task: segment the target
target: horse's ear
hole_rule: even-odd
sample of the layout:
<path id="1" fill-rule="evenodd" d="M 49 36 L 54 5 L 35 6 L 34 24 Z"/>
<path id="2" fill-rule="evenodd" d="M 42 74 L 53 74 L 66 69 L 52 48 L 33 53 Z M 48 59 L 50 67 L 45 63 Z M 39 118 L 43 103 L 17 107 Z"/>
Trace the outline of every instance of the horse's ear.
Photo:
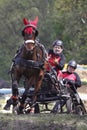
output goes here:
<path id="1" fill-rule="evenodd" d="M 29 21 L 25 18 L 23 18 L 23 22 L 25 25 L 29 24 Z"/>
<path id="2" fill-rule="evenodd" d="M 38 22 L 38 17 L 37 15 L 34 21 L 37 25 Z"/>

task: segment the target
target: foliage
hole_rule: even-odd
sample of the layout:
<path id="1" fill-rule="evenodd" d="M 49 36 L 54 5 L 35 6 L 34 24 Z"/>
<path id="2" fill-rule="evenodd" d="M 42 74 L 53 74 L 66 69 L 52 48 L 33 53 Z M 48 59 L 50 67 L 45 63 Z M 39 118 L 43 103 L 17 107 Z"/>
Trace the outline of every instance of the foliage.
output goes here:
<path id="1" fill-rule="evenodd" d="M 62 1 L 58 0 L 52 1 L 54 0 L 37 0 L 39 1 L 33 0 L 13 0 L 15 1 L 9 0 L 0 0 L 0 28 L 1 32 L 0 37 L 0 77 L 4 78 L 5 79 L 9 79 L 8 75 L 7 74 L 8 71 L 12 61 L 11 61 L 14 56 L 17 49 L 19 45 L 23 43 L 23 37 L 21 36 L 21 32 L 24 26 L 22 20 L 25 17 L 29 19 L 32 19 L 36 17 L 34 16 L 38 16 L 39 18 L 38 28 L 39 32 L 39 36 L 38 38 L 40 39 L 41 43 L 43 43 L 47 49 L 52 47 L 51 45 L 54 40 L 58 38 L 62 39 L 64 42 L 65 50 L 64 48 L 64 53 L 66 56 L 67 61 L 70 59 L 75 58 L 78 63 L 82 63 L 87 64 L 87 57 L 86 59 L 87 52 L 86 47 L 87 49 L 87 0 L 65 0 L 67 1 L 63 0 Z"/>

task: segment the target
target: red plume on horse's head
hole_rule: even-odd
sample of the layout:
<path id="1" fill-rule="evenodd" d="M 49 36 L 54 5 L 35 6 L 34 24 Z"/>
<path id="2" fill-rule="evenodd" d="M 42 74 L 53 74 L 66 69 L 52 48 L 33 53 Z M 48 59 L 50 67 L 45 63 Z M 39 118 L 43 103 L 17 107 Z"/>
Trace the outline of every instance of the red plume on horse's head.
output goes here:
<path id="1" fill-rule="evenodd" d="M 36 29 L 37 28 L 38 18 L 37 16 L 33 21 L 29 21 L 30 26 L 34 27 Z"/>
<path id="2" fill-rule="evenodd" d="M 37 27 L 38 21 L 38 15 L 32 22 L 31 20 L 29 21 L 25 18 L 24 17 L 23 22 L 25 26 L 22 32 L 22 33 L 24 37 L 24 33 L 31 34 L 32 34 L 33 29 L 37 30 L 36 31 L 36 35 L 38 35 Z"/>
<path id="3" fill-rule="evenodd" d="M 24 17 L 23 21 L 25 25 L 28 25 L 29 23 L 29 21 L 25 18 Z"/>

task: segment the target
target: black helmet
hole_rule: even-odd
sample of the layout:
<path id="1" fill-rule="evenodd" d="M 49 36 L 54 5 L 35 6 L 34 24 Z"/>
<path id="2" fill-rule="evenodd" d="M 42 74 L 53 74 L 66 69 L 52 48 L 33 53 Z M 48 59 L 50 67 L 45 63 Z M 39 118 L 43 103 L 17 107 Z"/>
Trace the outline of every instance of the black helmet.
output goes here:
<path id="1" fill-rule="evenodd" d="M 71 59 L 68 63 L 68 66 L 70 66 L 74 68 L 75 70 L 77 68 L 77 64 L 76 61 L 72 60 Z"/>
<path id="2" fill-rule="evenodd" d="M 63 42 L 61 40 L 57 40 L 53 42 L 53 46 L 59 46 L 63 47 Z"/>

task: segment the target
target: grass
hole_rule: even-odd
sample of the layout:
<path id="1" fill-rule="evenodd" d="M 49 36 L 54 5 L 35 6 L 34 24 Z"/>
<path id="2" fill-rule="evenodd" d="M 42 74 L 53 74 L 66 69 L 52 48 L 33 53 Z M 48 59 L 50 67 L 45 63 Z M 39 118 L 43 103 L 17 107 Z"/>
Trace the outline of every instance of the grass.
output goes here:
<path id="1" fill-rule="evenodd" d="M 44 114 L 24 115 L 20 115 L 6 114 L 2 114 L 1 112 L 0 119 L 0 128 L 1 128 L 0 130 L 16 130 L 14 129 L 21 130 L 19 129 L 26 130 L 45 130 L 43 129 L 48 130 L 87 130 L 87 115 L 83 116 L 80 116 L 68 114 Z"/>
<path id="2" fill-rule="evenodd" d="M 0 110 L 3 109 L 3 105 L 4 105 L 6 101 L 5 98 L 0 96 Z"/>
<path id="3" fill-rule="evenodd" d="M 8 113 L 0 113 L 0 130 L 13 130 L 17 129 L 18 130 L 45 130 L 43 129 L 48 130 L 87 130 L 87 115 L 82 116 L 71 114 L 61 114 L 45 113 L 35 114 L 15 115 L 11 113 L 12 114 Z M 51 103 L 49 107 L 52 107 L 53 104 Z M 3 98 L 2 101 L 3 102 L 4 102 Z"/>

